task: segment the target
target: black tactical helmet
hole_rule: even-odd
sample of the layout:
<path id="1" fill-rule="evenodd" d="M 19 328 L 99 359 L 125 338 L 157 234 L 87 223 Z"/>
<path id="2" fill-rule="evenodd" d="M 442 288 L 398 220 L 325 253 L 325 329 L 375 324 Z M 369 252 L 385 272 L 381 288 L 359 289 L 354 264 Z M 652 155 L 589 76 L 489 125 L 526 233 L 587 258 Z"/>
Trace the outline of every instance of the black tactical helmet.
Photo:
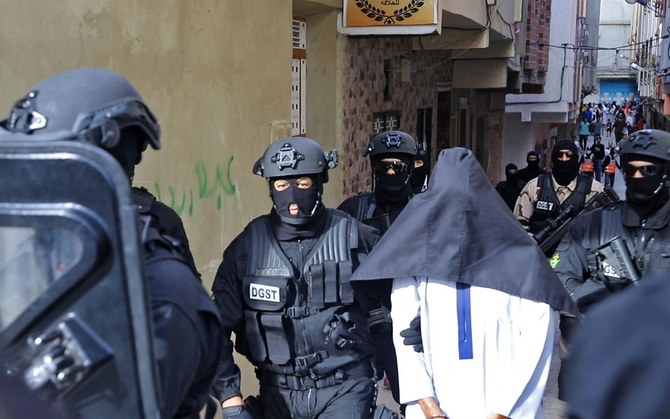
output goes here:
<path id="1" fill-rule="evenodd" d="M 279 140 L 269 146 L 262 157 L 258 159 L 253 168 L 253 173 L 268 179 L 280 177 L 321 174 L 323 183 L 328 182 L 328 170 L 336 167 L 338 162 L 336 149 L 326 153 L 317 142 L 311 139 L 302 137 L 288 137 Z"/>
<path id="2" fill-rule="evenodd" d="M 373 159 L 378 156 L 386 154 L 405 154 L 409 155 L 413 158 L 416 158 L 422 151 L 422 150 L 414 139 L 407 133 L 400 131 L 385 131 L 374 136 L 369 144 L 364 151 L 364 155 Z"/>
<path id="3" fill-rule="evenodd" d="M 109 149 L 115 147 L 120 139 L 120 130 L 129 127 L 139 128 L 144 135 L 144 139 L 155 149 L 160 149 L 160 127 L 155 117 L 144 103 L 140 95 L 126 79 L 115 73 L 104 69 L 92 68 L 80 68 L 61 73 L 44 80 L 32 89 L 14 105 L 7 120 L 1 123 L 8 131 L 30 134 L 49 133 L 68 131 L 78 134 L 80 140 Z"/>
<path id="4" fill-rule="evenodd" d="M 620 157 L 623 164 L 630 161 L 631 155 L 636 155 L 652 157 L 666 161 L 670 161 L 670 133 L 661 130 L 651 129 L 635 131 L 628 139 L 622 142 L 620 153 Z"/>

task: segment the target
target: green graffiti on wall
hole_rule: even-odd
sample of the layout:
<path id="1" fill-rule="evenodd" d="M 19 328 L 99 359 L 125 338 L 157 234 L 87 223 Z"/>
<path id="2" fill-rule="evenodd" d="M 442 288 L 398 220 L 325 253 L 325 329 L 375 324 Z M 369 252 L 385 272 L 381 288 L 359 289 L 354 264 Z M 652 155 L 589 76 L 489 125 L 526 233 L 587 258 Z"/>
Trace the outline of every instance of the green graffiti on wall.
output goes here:
<path id="1" fill-rule="evenodd" d="M 237 186 L 232 182 L 231 175 L 231 169 L 234 156 L 230 156 L 224 168 L 217 164 L 213 170 L 209 170 L 203 161 L 196 162 L 195 168 L 195 172 L 198 184 L 196 198 L 198 200 L 203 201 L 215 199 L 217 209 L 222 210 L 224 197 L 236 194 Z M 167 192 L 164 200 L 162 194 L 163 189 L 158 181 L 155 184 L 157 199 L 169 206 L 180 215 L 187 215 L 192 216 L 194 209 L 194 192 L 192 188 L 187 188 L 179 193 L 174 186 L 169 185 L 165 189 Z M 208 175 L 213 172 L 213 176 Z"/>

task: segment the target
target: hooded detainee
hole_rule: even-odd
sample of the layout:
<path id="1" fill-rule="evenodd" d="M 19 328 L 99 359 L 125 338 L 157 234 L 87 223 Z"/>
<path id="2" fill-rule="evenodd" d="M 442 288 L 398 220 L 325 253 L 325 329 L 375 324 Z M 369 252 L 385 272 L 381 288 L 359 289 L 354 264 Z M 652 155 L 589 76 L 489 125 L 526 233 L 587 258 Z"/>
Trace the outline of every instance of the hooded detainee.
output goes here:
<path id="1" fill-rule="evenodd" d="M 549 371 L 554 339 L 554 309 L 575 312 L 574 306 L 538 247 L 514 217 L 493 187 L 470 150 L 461 147 L 441 151 L 427 190 L 413 199 L 354 274 L 352 281 L 393 279 L 392 308 L 393 331 L 398 361 L 401 403 L 407 403 L 407 419 L 428 417 L 471 418 L 543 418 L 541 404 Z M 406 339 L 416 329 L 418 339 Z"/>

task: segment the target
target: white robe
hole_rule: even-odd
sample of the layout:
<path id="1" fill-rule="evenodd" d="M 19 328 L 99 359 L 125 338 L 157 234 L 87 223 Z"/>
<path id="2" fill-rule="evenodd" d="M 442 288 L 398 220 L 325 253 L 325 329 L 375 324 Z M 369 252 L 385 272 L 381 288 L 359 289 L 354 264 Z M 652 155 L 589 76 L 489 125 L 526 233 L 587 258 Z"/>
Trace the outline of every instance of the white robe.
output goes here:
<path id="1" fill-rule="evenodd" d="M 472 359 L 459 359 L 459 323 L 457 309 L 457 283 L 414 277 L 394 280 L 391 299 L 394 341 L 398 361 L 401 403 L 407 403 L 406 418 L 411 419 L 424 417 L 416 400 L 433 396 L 450 419 L 484 419 L 493 412 L 513 418 L 542 418 L 542 400 L 549 371 L 553 347 L 554 313 L 549 305 L 513 296 L 496 290 L 474 286 L 470 287 L 470 306 Z M 416 353 L 411 346 L 404 345 L 399 334 L 417 314 L 421 312 L 421 329 L 424 353 Z M 466 324 L 461 322 L 461 337 Z"/>

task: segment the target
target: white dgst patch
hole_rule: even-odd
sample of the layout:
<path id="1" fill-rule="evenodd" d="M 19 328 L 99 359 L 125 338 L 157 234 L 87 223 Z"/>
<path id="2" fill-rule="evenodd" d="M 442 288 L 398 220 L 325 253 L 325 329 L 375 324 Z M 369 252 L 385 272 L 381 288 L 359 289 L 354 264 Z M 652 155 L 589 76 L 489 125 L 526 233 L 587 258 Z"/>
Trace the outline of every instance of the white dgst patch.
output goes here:
<path id="1" fill-rule="evenodd" d="M 249 291 L 250 293 L 249 298 L 255 300 L 267 301 L 274 302 L 280 302 L 280 296 L 279 287 L 263 285 L 254 283 L 251 282 Z"/>
<path id="2" fill-rule="evenodd" d="M 602 269 L 604 274 L 607 276 L 616 278 L 620 278 L 620 276 L 617 270 L 611 265 L 606 261 L 602 261 L 601 264 Z"/>

